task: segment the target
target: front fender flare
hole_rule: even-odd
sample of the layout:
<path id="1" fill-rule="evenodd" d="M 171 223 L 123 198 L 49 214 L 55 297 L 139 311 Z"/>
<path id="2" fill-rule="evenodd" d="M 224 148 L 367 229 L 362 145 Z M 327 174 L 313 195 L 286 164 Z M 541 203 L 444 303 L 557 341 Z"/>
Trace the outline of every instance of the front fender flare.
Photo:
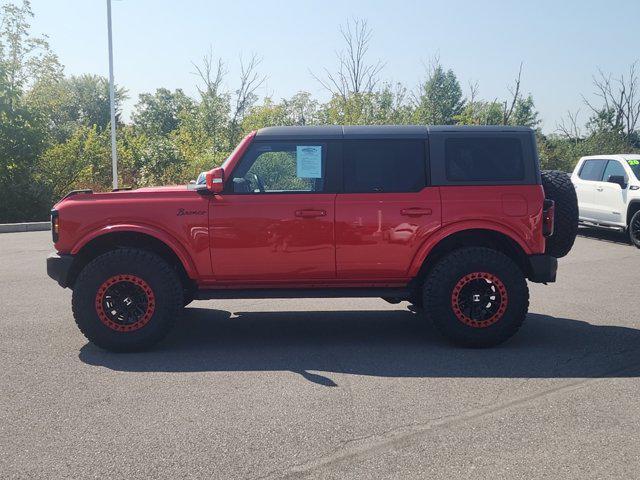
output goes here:
<path id="1" fill-rule="evenodd" d="M 101 227 L 93 230 L 83 236 L 79 241 L 75 243 L 70 252 L 72 255 L 76 255 L 81 249 L 91 241 L 101 236 L 119 232 L 129 232 L 138 233 L 150 236 L 162 242 L 170 248 L 178 258 L 182 264 L 189 278 L 194 279 L 198 277 L 197 271 L 191 257 L 184 247 L 171 235 L 163 230 L 153 226 L 142 224 L 115 224 Z"/>

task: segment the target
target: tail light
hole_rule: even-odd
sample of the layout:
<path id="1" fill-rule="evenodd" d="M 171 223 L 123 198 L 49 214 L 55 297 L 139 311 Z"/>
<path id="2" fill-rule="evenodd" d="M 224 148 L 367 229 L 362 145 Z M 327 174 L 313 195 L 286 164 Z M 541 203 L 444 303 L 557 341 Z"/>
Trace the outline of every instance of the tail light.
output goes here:
<path id="1" fill-rule="evenodd" d="M 59 216 L 57 211 L 55 210 L 51 210 L 51 224 L 52 238 L 54 243 L 58 241 L 59 235 Z"/>
<path id="2" fill-rule="evenodd" d="M 543 235 L 546 237 L 553 236 L 554 232 L 555 202 L 549 199 L 545 199 L 543 206 L 543 216 L 542 220 L 543 228 Z"/>

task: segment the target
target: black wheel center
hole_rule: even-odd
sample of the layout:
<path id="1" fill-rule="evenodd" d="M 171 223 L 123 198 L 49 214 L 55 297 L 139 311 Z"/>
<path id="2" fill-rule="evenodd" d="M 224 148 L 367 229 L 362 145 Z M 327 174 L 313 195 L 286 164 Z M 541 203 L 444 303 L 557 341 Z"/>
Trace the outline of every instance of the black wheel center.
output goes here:
<path id="1" fill-rule="evenodd" d="M 636 240 L 640 241 L 640 215 L 635 215 L 631 226 L 631 231 L 633 236 Z"/>
<path id="2" fill-rule="evenodd" d="M 458 305 L 463 314 L 475 321 L 483 321 L 493 317 L 500 308 L 501 300 L 501 296 L 496 287 L 493 283 L 485 279 L 475 279 L 463 286 L 458 297 Z"/>
<path id="3" fill-rule="evenodd" d="M 129 281 L 122 281 L 112 285 L 105 291 L 102 302 L 105 315 L 112 321 L 121 325 L 128 325 L 136 323 L 146 312 L 148 304 L 148 299 L 147 295 L 141 287 Z"/>

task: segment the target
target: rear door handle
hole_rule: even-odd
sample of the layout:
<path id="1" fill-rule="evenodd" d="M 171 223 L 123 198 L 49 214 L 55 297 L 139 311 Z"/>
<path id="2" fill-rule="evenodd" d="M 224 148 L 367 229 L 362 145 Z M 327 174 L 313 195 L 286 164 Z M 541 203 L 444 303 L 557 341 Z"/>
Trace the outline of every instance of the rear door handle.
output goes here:
<path id="1" fill-rule="evenodd" d="M 322 217 L 326 216 L 326 211 L 324 210 L 309 209 L 305 209 L 303 210 L 299 210 L 295 211 L 295 216 L 301 218 L 309 218 Z"/>
<path id="2" fill-rule="evenodd" d="M 403 215 L 408 216 L 422 216 L 431 215 L 432 213 L 432 209 L 426 208 L 412 207 L 414 208 L 410 208 L 402 209 L 400 213 Z"/>
<path id="3" fill-rule="evenodd" d="M 600 192 L 603 191 L 603 187 L 596 187 L 596 190 Z"/>

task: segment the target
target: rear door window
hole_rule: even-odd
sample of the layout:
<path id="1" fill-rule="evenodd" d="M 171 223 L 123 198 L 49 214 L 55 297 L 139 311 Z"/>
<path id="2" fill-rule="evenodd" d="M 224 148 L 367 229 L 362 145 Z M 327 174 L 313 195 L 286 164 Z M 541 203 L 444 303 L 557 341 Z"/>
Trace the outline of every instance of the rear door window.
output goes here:
<path id="1" fill-rule="evenodd" d="M 509 137 L 463 136 L 458 136 L 445 139 L 445 167 L 447 180 L 456 182 L 481 181 L 519 181 L 524 179 L 525 173 L 522 144 L 518 138 Z"/>
<path id="2" fill-rule="evenodd" d="M 596 160 L 586 160 L 582 166 L 578 175 L 580 179 L 584 180 L 593 181 L 601 181 L 603 173 L 607 160 Z"/>
<path id="3" fill-rule="evenodd" d="M 378 192 L 382 193 L 397 192 L 417 192 L 426 186 L 426 171 L 425 142 L 421 140 L 346 140 L 343 146 L 343 163 L 344 193 L 357 193 Z"/>

